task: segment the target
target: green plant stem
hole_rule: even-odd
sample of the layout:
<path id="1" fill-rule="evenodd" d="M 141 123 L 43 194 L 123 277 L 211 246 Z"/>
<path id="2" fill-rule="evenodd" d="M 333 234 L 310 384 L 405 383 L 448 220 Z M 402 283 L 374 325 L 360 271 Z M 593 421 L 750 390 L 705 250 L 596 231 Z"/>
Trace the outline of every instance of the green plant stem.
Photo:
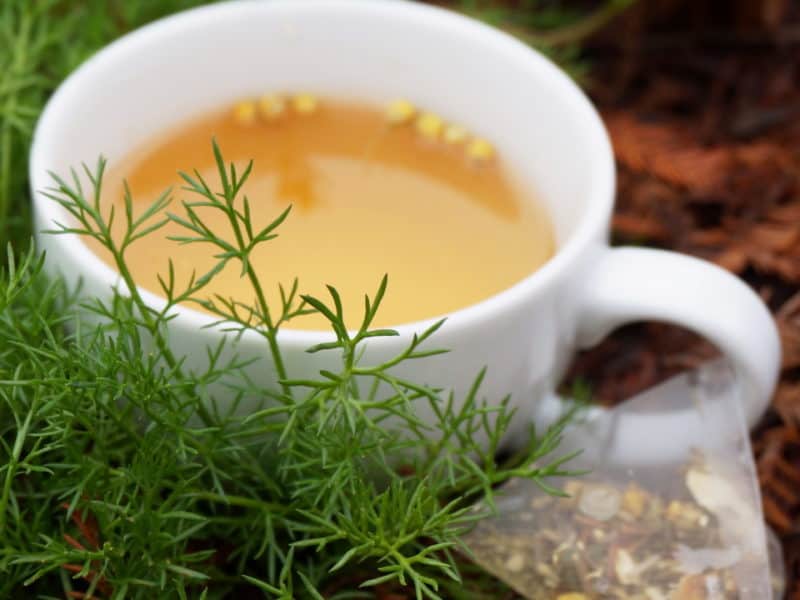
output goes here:
<path id="1" fill-rule="evenodd" d="M 287 505 L 267 502 L 258 499 L 226 494 L 224 495 L 208 492 L 195 492 L 190 496 L 194 498 L 225 505 L 238 506 L 244 508 L 251 508 L 275 515 L 285 514 L 289 512 Z"/>
<path id="2" fill-rule="evenodd" d="M 259 309 L 264 319 L 267 330 L 265 334 L 269 347 L 270 352 L 283 393 L 287 398 L 292 399 L 292 391 L 290 387 L 283 383 L 288 377 L 281 351 L 277 342 L 278 331 L 272 319 L 268 304 L 259 278 L 254 271 L 249 256 L 245 256 L 244 267 L 256 296 Z M 248 252 L 248 245 L 245 241 L 233 203 L 235 198 L 226 198 L 228 205 L 227 214 L 239 248 L 242 253 Z M 215 155 L 220 158 L 219 150 L 215 147 Z M 229 187 L 225 185 L 225 195 L 229 194 Z"/>
<path id="3" fill-rule="evenodd" d="M 186 382 L 186 376 L 162 332 L 162 323 L 152 317 L 151 310 L 142 297 L 124 259 L 123 251 L 117 248 L 109 246 L 112 252 L 117 269 L 124 281 L 129 294 L 135 305 L 148 330 L 154 338 L 160 354 L 171 370 L 181 382 Z M 216 422 L 202 402 L 197 402 L 196 407 L 198 414 L 206 426 L 213 426 Z M 113 244 L 110 229 L 106 228 L 104 232 L 110 244 Z M 96 195 L 100 195 L 99 182 Z"/>
<path id="4" fill-rule="evenodd" d="M 615 18 L 627 10 L 639 0 L 610 0 L 601 7 L 578 21 L 550 31 L 527 31 L 515 30 L 527 40 L 535 45 L 555 47 L 565 46 L 579 43 L 605 27 Z"/>
<path id="5" fill-rule="evenodd" d="M 267 323 L 267 330 L 265 334 L 276 371 L 283 393 L 286 398 L 291 399 L 293 395 L 291 388 L 284 383 L 288 379 L 288 375 L 278 343 L 277 339 L 278 331 L 272 324 L 265 295 L 259 279 L 254 272 L 249 260 L 246 267 L 248 275 L 248 278 L 256 294 L 258 304 L 266 319 L 269 319 Z"/>
<path id="6" fill-rule="evenodd" d="M 6 465 L 6 476 L 4 480 L 2 494 L 0 497 L 0 537 L 4 536 L 7 517 L 8 503 L 10 498 L 12 485 L 28 433 L 32 423 L 33 417 L 37 410 L 39 402 L 38 394 L 34 399 L 23 423 L 17 432 L 12 453 Z"/>

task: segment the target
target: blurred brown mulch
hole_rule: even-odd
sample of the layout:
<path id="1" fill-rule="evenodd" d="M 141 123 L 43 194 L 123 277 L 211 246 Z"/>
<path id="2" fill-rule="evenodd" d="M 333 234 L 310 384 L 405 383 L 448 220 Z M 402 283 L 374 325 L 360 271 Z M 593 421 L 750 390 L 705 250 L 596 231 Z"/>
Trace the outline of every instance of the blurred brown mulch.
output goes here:
<path id="1" fill-rule="evenodd" d="M 614 241 L 669 248 L 708 259 L 744 278 L 766 300 L 774 312 L 783 342 L 783 375 L 771 409 L 753 436 L 766 517 L 782 538 L 788 570 L 789 598 L 800 598 L 800 3 L 783 0 L 749 0 L 733 2 L 657 0 L 643 2 L 593 41 L 592 93 L 610 131 L 619 167 L 619 191 L 614 222 Z M 617 402 L 681 370 L 693 367 L 715 355 L 715 349 L 690 333 L 670 326 L 648 323 L 625 327 L 592 351 L 580 355 L 571 372 L 589 380 L 601 401 Z"/>

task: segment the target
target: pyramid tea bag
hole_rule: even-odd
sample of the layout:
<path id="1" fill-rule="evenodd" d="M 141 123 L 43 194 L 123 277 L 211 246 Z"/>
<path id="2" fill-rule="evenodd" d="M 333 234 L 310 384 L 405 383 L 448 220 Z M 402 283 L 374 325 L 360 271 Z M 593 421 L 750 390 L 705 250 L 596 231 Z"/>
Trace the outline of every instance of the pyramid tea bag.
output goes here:
<path id="1" fill-rule="evenodd" d="M 720 360 L 691 373 L 678 376 L 611 409 L 593 409 L 565 433 L 561 451 L 585 450 L 569 467 L 587 470 L 588 474 L 548 483 L 563 491 L 564 497 L 549 494 L 528 480 L 512 480 L 497 493 L 495 513 L 479 522 L 464 539 L 476 562 L 530 600 L 709 600 L 780 599 L 782 592 L 782 563 L 774 543 L 772 573 L 755 469 L 746 424 L 737 395 L 739 387 L 728 365 Z M 662 414 L 666 418 L 664 429 L 652 428 Z"/>

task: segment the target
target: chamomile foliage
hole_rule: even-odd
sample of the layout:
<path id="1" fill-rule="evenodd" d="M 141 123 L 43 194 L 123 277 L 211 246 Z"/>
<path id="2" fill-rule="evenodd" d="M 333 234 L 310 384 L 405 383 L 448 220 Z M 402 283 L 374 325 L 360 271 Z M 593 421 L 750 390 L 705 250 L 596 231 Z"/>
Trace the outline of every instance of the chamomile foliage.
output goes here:
<path id="1" fill-rule="evenodd" d="M 342 302 L 332 286 L 323 299 L 302 294 L 300 283 L 264 281 L 249 258 L 253 248 L 280 234 L 280 224 L 292 215 L 286 210 L 260 231 L 249 225 L 249 199 L 241 193 L 252 166 L 237 172 L 214 143 L 218 180 L 210 182 L 197 173 L 183 175 L 186 185 L 181 191 L 164 193 L 141 211 L 127 191 L 120 210 L 101 202 L 104 162 L 62 178 L 54 174 L 49 196 L 71 215 L 51 233 L 90 236 L 107 248 L 122 281 L 111 300 L 85 299 L 42 271 L 42 260 L 32 251 L 8 262 L 0 284 L 0 313 L 3 341 L 0 352 L 0 454 L 0 573 L 0 594 L 113 598 L 232 597 L 245 588 L 258 589 L 271 598 L 320 598 L 384 584 L 407 586 L 419 598 L 443 598 L 444 580 L 459 581 L 459 537 L 481 514 L 470 507 L 510 477 L 528 477 L 546 486 L 548 478 L 563 474 L 566 457 L 552 457 L 568 415 L 540 437 L 531 431 L 528 445 L 502 463 L 495 460 L 513 416 L 506 399 L 484 399 L 479 389 L 484 373 L 473 374 L 474 384 L 464 399 L 399 376 L 395 367 L 407 361 L 433 360 L 442 351 L 433 344 L 441 321 L 415 335 L 399 354 L 381 363 L 366 363 L 362 349 L 374 339 L 398 333 L 371 325 L 389 286 L 385 276 L 365 299 L 358 330 L 347 330 Z M 161 282 L 166 305 L 158 310 L 149 306 L 133 283 L 125 256 L 170 220 L 183 227 L 174 243 L 214 245 L 218 250 L 216 267 L 178 282 L 167 259 Z M 330 340 L 307 350 L 335 354 L 340 368 L 296 380 L 282 357 L 277 335 L 282 325 L 313 310 L 330 322 Z M 191 370 L 172 349 L 168 324 L 178 304 L 195 302 L 217 317 L 228 335 L 206 351 L 205 368 Z M 245 331 L 262 336 L 265 362 L 279 375 L 278 385 L 263 390 L 247 380 L 231 344 Z M 224 268 L 235 268 L 252 284 L 253 305 L 203 293 L 207 283 Z M 225 214 L 226 231 L 211 230 L 197 214 L 199 206 Z M 268 306 L 264 289 L 281 284 L 281 305 Z M 124 235 L 110 235 L 114 218 L 125 221 Z M 435 420 L 420 419 L 423 407 Z"/>

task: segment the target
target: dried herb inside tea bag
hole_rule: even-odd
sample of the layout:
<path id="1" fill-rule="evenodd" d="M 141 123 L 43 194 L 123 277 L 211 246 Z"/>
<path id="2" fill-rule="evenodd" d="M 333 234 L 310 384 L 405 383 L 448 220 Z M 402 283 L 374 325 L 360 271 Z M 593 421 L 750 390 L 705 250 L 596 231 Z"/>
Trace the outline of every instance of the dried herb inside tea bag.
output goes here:
<path id="1" fill-rule="evenodd" d="M 530 600 L 734 600 L 780 598 L 783 574 L 770 575 L 765 532 L 745 421 L 729 406 L 737 401 L 732 378 L 726 367 L 716 363 L 690 376 L 684 375 L 608 411 L 598 411 L 566 434 L 564 447 L 587 448 L 575 464 L 590 474 L 558 483 L 564 496 L 553 496 L 527 480 L 511 480 L 496 500 L 496 514 L 481 521 L 464 539 L 478 563 Z M 634 456 L 627 461 L 613 442 L 641 414 L 651 415 L 664 404 L 689 415 L 686 431 L 703 432 L 651 465 Z"/>

